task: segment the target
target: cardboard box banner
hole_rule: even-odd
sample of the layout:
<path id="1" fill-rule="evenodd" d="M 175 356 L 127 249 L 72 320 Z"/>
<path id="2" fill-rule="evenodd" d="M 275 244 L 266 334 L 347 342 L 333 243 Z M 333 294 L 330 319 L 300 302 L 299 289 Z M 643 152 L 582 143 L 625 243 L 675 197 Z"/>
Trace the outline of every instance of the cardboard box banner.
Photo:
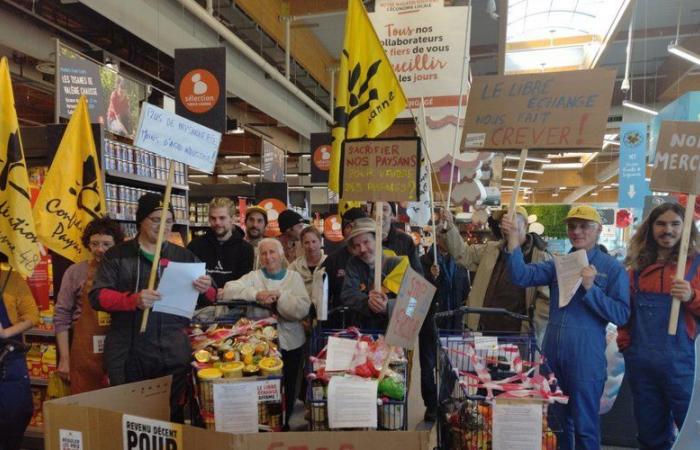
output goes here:
<path id="1" fill-rule="evenodd" d="M 609 110 L 616 71 L 596 69 L 551 73 L 475 77 L 470 90 L 461 146 L 462 151 L 499 149 L 503 150 L 532 149 L 601 148 Z"/>
<path id="2" fill-rule="evenodd" d="M 422 325 L 429 311 L 432 300 L 436 290 L 434 286 L 410 267 L 408 267 L 404 275 L 394 309 L 386 332 L 386 341 L 389 345 L 398 346 L 408 349 L 412 349 L 420 331 Z"/>
<path id="3" fill-rule="evenodd" d="M 420 138 L 363 139 L 347 140 L 343 142 L 340 179 L 340 196 L 343 200 L 354 201 L 418 201 L 421 151 Z"/>
<path id="4" fill-rule="evenodd" d="M 124 450 L 149 450 L 154 449 L 183 450 L 182 425 L 164 421 L 150 419 L 142 417 L 124 414 L 122 418 L 123 444 Z"/>
<path id="5" fill-rule="evenodd" d="M 700 122 L 680 122 L 668 121 L 662 123 L 651 178 L 651 187 L 652 191 L 671 192 L 679 192 L 691 194 L 700 194 Z"/>
<path id="6" fill-rule="evenodd" d="M 329 172 L 331 161 L 331 149 L 332 137 L 330 133 L 312 133 L 310 137 L 310 147 L 311 161 L 310 165 L 311 171 L 311 183 L 328 183 Z"/>

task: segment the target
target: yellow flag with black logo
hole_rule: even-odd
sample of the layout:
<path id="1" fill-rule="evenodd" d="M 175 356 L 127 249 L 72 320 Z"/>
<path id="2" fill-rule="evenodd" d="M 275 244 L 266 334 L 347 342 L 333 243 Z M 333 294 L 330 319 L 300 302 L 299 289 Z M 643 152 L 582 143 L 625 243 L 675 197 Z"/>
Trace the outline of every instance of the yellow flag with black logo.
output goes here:
<path id="1" fill-rule="evenodd" d="M 34 208 L 34 214 L 39 240 L 47 247 L 68 259 L 77 262 L 87 259 L 89 255 L 88 249 L 84 248 L 81 242 L 83 231 L 89 222 L 104 215 L 105 209 L 104 190 L 88 112 L 87 99 L 82 96 L 70 120 L 45 180 Z"/>
<path id="2" fill-rule="evenodd" d="M 31 275 L 40 258 L 40 251 L 31 210 L 30 191 L 27 170 L 22 147 L 11 82 L 8 60 L 4 56 L 0 61 L 0 251 L 8 257 L 9 264 L 24 277 Z"/>
<path id="3" fill-rule="evenodd" d="M 397 78 L 366 12 L 361 0 L 349 0 L 345 28 L 344 46 L 340 56 L 340 61 L 332 137 L 331 165 L 329 171 L 329 188 L 335 192 L 339 192 L 339 175 L 341 160 L 341 145 L 344 140 L 365 137 L 374 138 L 390 126 L 407 105 L 407 101 Z"/>
<path id="4" fill-rule="evenodd" d="M 389 273 L 387 274 L 382 283 L 383 286 L 394 294 L 398 295 L 404 275 L 409 266 L 409 258 L 406 256 L 400 256 L 401 260 L 397 266 Z M 396 256 L 394 252 L 390 250 L 384 249 L 383 251 L 385 256 Z M 392 255 L 388 252 L 394 253 Z"/>

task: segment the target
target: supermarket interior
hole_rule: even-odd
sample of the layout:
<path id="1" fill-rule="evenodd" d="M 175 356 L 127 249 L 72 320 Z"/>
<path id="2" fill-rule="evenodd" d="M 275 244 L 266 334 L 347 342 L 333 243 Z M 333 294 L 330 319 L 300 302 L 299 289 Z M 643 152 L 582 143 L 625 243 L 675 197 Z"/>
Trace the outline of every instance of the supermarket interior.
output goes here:
<path id="1" fill-rule="evenodd" d="M 700 0 L 1 0 L 0 13 L 0 450 L 186 449 L 215 448 L 465 450 L 700 449 L 700 222 Z"/>

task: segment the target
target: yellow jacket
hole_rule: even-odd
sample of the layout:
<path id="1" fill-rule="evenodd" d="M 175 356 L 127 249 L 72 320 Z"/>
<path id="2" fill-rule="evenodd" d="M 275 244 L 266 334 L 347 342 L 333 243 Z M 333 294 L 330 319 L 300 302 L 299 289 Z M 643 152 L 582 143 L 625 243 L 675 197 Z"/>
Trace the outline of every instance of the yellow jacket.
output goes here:
<path id="1" fill-rule="evenodd" d="M 39 323 L 39 313 L 36 302 L 32 294 L 26 281 L 17 272 L 13 271 L 3 293 L 3 301 L 10 321 L 13 325 L 26 320 L 30 320 L 34 326 Z M 7 277 L 7 270 L 3 269 L 0 273 L 0 287 L 4 284 Z"/>

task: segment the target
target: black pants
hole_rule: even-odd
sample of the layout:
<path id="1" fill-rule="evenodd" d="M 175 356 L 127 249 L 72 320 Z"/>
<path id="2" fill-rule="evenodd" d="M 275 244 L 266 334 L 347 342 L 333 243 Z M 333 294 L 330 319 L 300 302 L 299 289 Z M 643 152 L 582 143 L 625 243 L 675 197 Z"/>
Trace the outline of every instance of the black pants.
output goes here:
<path id="1" fill-rule="evenodd" d="M 24 433 L 32 417 L 33 407 L 30 383 L 24 355 L 11 355 L 7 356 L 0 368 L 0 450 L 16 450 L 20 449 Z"/>
<path id="2" fill-rule="evenodd" d="M 283 362 L 283 370 L 285 393 L 285 426 L 288 427 L 291 414 L 292 414 L 297 396 L 297 383 L 301 375 L 301 371 L 304 366 L 304 345 L 294 350 L 281 350 Z"/>
<path id="3" fill-rule="evenodd" d="M 437 412 L 437 391 L 435 378 L 436 360 L 437 333 L 433 321 L 433 314 L 431 313 L 426 318 L 419 333 L 419 352 L 421 387 L 421 392 L 426 410 L 435 413 Z"/>

